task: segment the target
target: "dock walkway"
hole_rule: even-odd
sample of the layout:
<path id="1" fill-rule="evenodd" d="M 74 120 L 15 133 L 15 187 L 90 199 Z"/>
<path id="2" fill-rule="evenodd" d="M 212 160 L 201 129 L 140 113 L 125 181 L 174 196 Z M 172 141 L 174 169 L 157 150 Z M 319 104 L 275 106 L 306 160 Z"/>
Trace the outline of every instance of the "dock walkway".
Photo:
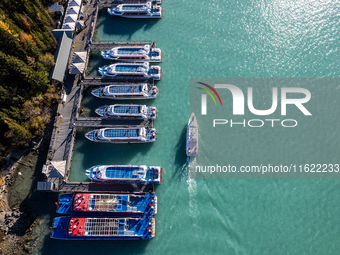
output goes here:
<path id="1" fill-rule="evenodd" d="M 138 184 L 134 183 L 130 184 L 118 184 L 106 183 L 84 182 L 63 182 L 59 187 L 59 191 L 62 192 L 99 192 L 106 191 L 104 192 L 125 193 L 139 193 L 144 192 L 146 193 L 151 191 L 152 193 L 154 190 L 154 185 L 152 184 Z"/>
<path id="2" fill-rule="evenodd" d="M 101 41 L 97 41 L 99 42 L 93 42 L 91 43 L 90 48 L 91 50 L 96 49 L 100 49 L 107 50 L 116 47 L 136 46 L 140 46 L 149 45 L 151 49 L 156 47 L 156 43 L 151 41 L 111 41 L 107 42 Z"/>
<path id="3" fill-rule="evenodd" d="M 149 78 L 146 78 L 142 77 L 134 79 L 121 77 L 121 78 L 118 77 L 114 78 L 103 76 L 86 76 L 81 82 L 85 85 L 98 86 L 117 85 L 136 85 L 143 84 L 147 83 L 150 87 L 154 85 L 154 80 Z"/>
<path id="4" fill-rule="evenodd" d="M 93 192 L 97 191 L 114 192 L 131 192 L 136 193 L 153 191 L 154 187 L 152 184 L 120 184 L 106 183 L 104 184 L 92 182 L 67 182 L 75 139 L 76 127 L 82 127 L 96 128 L 105 127 L 128 127 L 137 126 L 152 127 L 154 121 L 150 120 L 119 120 L 115 119 L 78 117 L 78 113 L 80 106 L 84 85 L 103 86 L 111 84 L 115 84 L 119 85 L 147 83 L 149 86 L 154 84 L 153 79 L 149 79 L 143 78 L 139 79 L 133 78 L 128 79 L 124 78 L 96 77 L 86 77 L 81 81 L 81 75 L 71 75 L 66 73 L 63 85 L 66 96 L 65 101 L 58 106 L 58 112 L 50 145 L 48 157 L 46 165 L 53 161 L 66 161 L 65 172 L 65 176 L 51 176 L 47 178 L 47 182 L 41 182 L 38 186 L 45 187 L 39 190 L 62 192 Z M 92 0 L 84 6 L 85 20 L 85 28 L 74 36 L 73 43 L 73 52 L 90 51 L 89 42 L 93 35 L 98 11 L 98 4 L 96 0 Z M 100 45 L 100 47 L 110 47 L 113 45 L 129 45 L 125 42 L 115 42 L 114 44 L 106 43 Z M 156 45 L 148 40 L 147 42 L 137 42 L 140 43 L 146 43 Z M 97 43 L 93 43 L 94 47 L 96 47 Z M 117 4 L 119 2 L 111 2 Z"/>
<path id="5" fill-rule="evenodd" d="M 150 128 L 154 125 L 152 120 L 138 120 L 118 119 L 103 118 L 97 117 L 80 117 L 74 123 L 76 127 L 91 127 L 95 128 L 108 127 L 120 128 L 139 127 L 143 127 Z"/>
<path id="6" fill-rule="evenodd" d="M 146 3 L 150 0 L 137 0 L 139 1 L 133 0 L 99 0 L 99 7 L 102 7 L 113 8 L 120 4 L 141 4 Z M 151 0 L 152 1 L 153 4 L 160 4 L 163 2 L 160 0 Z"/>

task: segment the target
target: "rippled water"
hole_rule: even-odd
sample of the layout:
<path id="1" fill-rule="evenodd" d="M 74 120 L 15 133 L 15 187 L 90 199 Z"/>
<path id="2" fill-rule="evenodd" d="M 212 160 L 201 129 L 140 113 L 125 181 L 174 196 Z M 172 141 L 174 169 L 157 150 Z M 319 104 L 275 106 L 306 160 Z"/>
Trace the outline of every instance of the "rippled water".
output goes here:
<path id="1" fill-rule="evenodd" d="M 258 1 L 230 1 L 164 0 L 162 6 L 165 18 L 158 20 L 132 20 L 110 17 L 105 10 L 101 11 L 97 27 L 96 40 L 153 40 L 163 50 L 163 80 L 156 83 L 161 92 L 158 98 L 146 103 L 157 107 L 159 114 L 154 124 L 159 138 L 154 144 L 132 145 L 93 144 L 82 137 L 86 130 L 79 130 L 73 160 L 70 180 L 85 181 L 85 169 L 96 164 L 137 164 L 160 165 L 164 168 L 163 183 L 156 188 L 159 203 L 156 218 L 156 236 L 153 240 L 132 242 L 118 241 L 75 242 L 50 240 L 48 236 L 50 232 L 51 215 L 43 215 L 43 223 L 35 234 L 42 236 L 35 252 L 42 254 L 150 254 L 338 254 L 340 249 L 339 211 L 339 180 L 299 179 L 189 179 L 184 147 L 186 122 L 189 117 L 189 78 L 227 77 L 231 78 L 262 77 L 325 77 L 329 78 L 340 77 L 339 64 L 339 23 L 340 3 L 333 1 Z M 83 104 L 84 112 L 90 116 L 95 116 L 93 108 L 109 102 L 93 98 L 87 92 Z M 109 63 L 94 54 L 90 66 L 90 74 L 95 76 L 99 66 Z M 231 140 L 232 147 L 225 146 L 216 150 L 242 150 L 236 141 Z M 339 150 L 334 142 L 334 150 Z M 205 156 L 202 152 L 199 157 Z"/>

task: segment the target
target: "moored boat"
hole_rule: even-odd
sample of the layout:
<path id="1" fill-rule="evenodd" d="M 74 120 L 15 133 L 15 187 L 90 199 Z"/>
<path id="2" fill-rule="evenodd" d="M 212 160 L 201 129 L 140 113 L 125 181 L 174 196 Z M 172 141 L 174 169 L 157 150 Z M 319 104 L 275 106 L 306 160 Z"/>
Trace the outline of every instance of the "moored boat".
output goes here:
<path id="1" fill-rule="evenodd" d="M 151 45 L 147 44 L 143 46 L 133 46 L 115 47 L 111 49 L 106 51 L 102 51 L 101 54 L 105 59 L 118 61 L 135 62 L 141 61 L 154 62 L 161 62 L 162 60 L 162 54 L 160 49 L 158 48 L 151 48 L 150 50 L 150 46 Z"/>
<path id="2" fill-rule="evenodd" d="M 86 174 L 88 178 L 94 181 L 105 182 L 112 182 L 135 183 L 155 183 L 159 184 L 162 183 L 162 168 L 158 166 L 134 165 L 97 165 L 99 166 L 94 166 L 87 170 L 86 169 Z"/>
<path id="3" fill-rule="evenodd" d="M 156 80 L 161 80 L 162 76 L 162 72 L 160 67 L 158 66 L 150 66 L 148 62 L 144 62 L 140 63 L 118 63 L 105 66 L 98 69 L 99 73 L 104 76 L 113 77 L 126 76 L 135 77 L 152 78 Z"/>
<path id="4" fill-rule="evenodd" d="M 187 128 L 186 141 L 186 155 L 189 157 L 196 157 L 198 152 L 198 124 L 194 113 L 192 113 L 189 119 Z"/>
<path id="5" fill-rule="evenodd" d="M 146 105 L 120 104 L 116 104 L 114 105 L 107 105 L 97 108 L 95 111 L 97 114 L 103 117 L 110 118 L 117 118 L 138 119 L 155 119 L 156 117 L 156 107 L 147 107 Z"/>
<path id="6" fill-rule="evenodd" d="M 53 222 L 51 238 L 69 240 L 126 240 L 149 239 L 153 238 L 155 235 L 155 221 L 152 217 L 148 217 L 135 218 L 125 217 L 126 218 L 103 217 L 56 217 Z"/>
<path id="7" fill-rule="evenodd" d="M 104 194 L 100 193 L 66 193 L 60 195 L 57 205 L 57 212 L 61 214 L 84 215 L 131 215 L 140 216 L 144 215 L 151 216 L 157 214 L 157 198 L 153 193 L 139 194 L 112 194 L 108 193 Z"/>
<path id="8" fill-rule="evenodd" d="M 145 99 L 156 98 L 158 95 L 158 90 L 156 86 L 149 86 L 146 84 L 140 84 L 138 85 L 110 85 L 96 89 L 92 90 L 91 94 L 94 96 L 101 98 L 108 99 L 122 100 L 129 99 Z"/>
<path id="9" fill-rule="evenodd" d="M 110 15 L 122 17 L 127 18 L 162 18 L 162 8 L 159 6 L 150 1 L 146 3 L 130 4 L 120 4 L 118 5 L 114 8 L 108 8 L 108 12 Z"/>
<path id="10" fill-rule="evenodd" d="M 150 128 L 139 127 L 137 128 L 107 128 L 97 129 L 89 132 L 85 134 L 85 137 L 90 140 L 95 142 L 108 143 L 143 143 L 152 142 L 156 141 L 156 129 Z"/>

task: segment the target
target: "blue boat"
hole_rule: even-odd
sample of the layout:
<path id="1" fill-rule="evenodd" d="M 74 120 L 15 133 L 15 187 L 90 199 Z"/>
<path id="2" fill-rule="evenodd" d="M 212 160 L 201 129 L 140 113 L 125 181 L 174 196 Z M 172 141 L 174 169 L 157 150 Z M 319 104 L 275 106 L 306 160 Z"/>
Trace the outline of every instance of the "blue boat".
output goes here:
<path id="1" fill-rule="evenodd" d="M 94 130 L 89 132 L 85 134 L 85 137 L 91 141 L 105 143 L 143 143 L 152 142 L 156 141 L 156 130 L 153 128 L 148 128 L 141 127 L 137 128 L 106 128 Z"/>
<path id="2" fill-rule="evenodd" d="M 86 174 L 89 179 L 100 182 L 113 182 L 134 183 L 155 183 L 159 184 L 162 183 L 162 168 L 159 166 L 132 165 L 97 165 L 99 166 L 94 166 L 87 170 L 86 169 Z"/>
<path id="3" fill-rule="evenodd" d="M 152 107 L 152 106 L 147 107 L 146 105 L 120 104 L 116 104 L 114 105 L 107 105 L 97 108 L 95 111 L 97 114 L 103 117 L 110 118 L 116 118 L 137 119 L 155 119 L 156 117 L 156 107 Z"/>
<path id="4" fill-rule="evenodd" d="M 67 240 L 127 240 L 150 239 L 155 236 L 155 220 L 151 217 L 145 217 L 135 218 L 96 217 L 58 217 L 54 219 L 51 238 Z"/>
<path id="5" fill-rule="evenodd" d="M 153 193 L 139 194 L 113 194 L 105 193 L 107 194 L 97 193 L 66 193 L 60 195 L 57 208 L 57 212 L 61 214 L 84 215 L 114 215 L 149 216 L 154 216 L 157 212 L 157 198 Z"/>
<path id="6" fill-rule="evenodd" d="M 91 94 L 96 97 L 100 98 L 109 99 L 121 100 L 130 99 L 145 99 L 156 98 L 158 95 L 158 90 L 156 86 L 149 86 L 146 84 L 141 84 L 139 85 L 111 85 L 96 89 L 92 90 Z"/>

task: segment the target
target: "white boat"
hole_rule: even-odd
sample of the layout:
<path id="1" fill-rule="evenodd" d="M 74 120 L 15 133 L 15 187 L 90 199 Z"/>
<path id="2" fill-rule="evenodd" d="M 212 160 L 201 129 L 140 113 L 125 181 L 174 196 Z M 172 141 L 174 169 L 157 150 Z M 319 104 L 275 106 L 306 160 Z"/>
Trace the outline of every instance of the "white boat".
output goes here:
<path id="1" fill-rule="evenodd" d="M 110 85 L 96 89 L 92 90 L 91 94 L 94 96 L 101 98 L 108 99 L 122 100 L 131 99 L 145 99 L 156 98 L 158 95 L 158 90 L 156 86 L 149 86 L 146 84 L 140 84 L 138 85 Z"/>
<path id="2" fill-rule="evenodd" d="M 137 128 L 107 128 L 97 129 L 89 132 L 85 134 L 86 138 L 94 142 L 107 143 L 139 143 L 156 142 L 156 129 L 150 128 L 139 127 Z"/>
<path id="3" fill-rule="evenodd" d="M 162 18 L 162 8 L 156 4 L 152 4 L 152 2 L 146 2 L 148 3 L 134 4 L 122 4 L 118 5 L 114 8 L 108 8 L 108 12 L 110 15 L 128 18 Z"/>
<path id="4" fill-rule="evenodd" d="M 162 60 L 162 54 L 160 49 L 158 48 L 151 48 L 149 44 L 145 44 L 147 45 L 139 46 L 119 47 L 115 47 L 109 50 L 101 52 L 102 57 L 109 60 L 119 61 L 136 62 L 140 61 L 147 62 L 161 62 Z"/>
<path id="5" fill-rule="evenodd" d="M 97 165 L 99 166 L 94 166 L 87 170 L 86 169 L 86 174 L 88 178 L 94 181 L 103 182 L 113 182 L 136 183 L 154 183 L 158 184 L 162 183 L 162 168 L 159 166 L 134 165 L 133 165 Z"/>
<path id="6" fill-rule="evenodd" d="M 160 67 L 158 66 L 152 66 L 150 67 L 149 63 L 145 62 L 141 63 L 120 63 L 108 65 L 103 67 L 99 68 L 99 73 L 104 76 L 114 77 L 125 76 L 137 77 L 152 78 L 156 80 L 160 80 L 162 76 L 162 72 Z"/>
<path id="7" fill-rule="evenodd" d="M 138 119 L 155 119 L 156 117 L 156 107 L 151 107 L 153 106 L 148 107 L 145 105 L 122 104 L 115 104 L 113 105 L 107 105 L 97 108 L 95 111 L 97 114 L 103 117 L 112 118 L 117 118 Z"/>
<path id="8" fill-rule="evenodd" d="M 198 152 L 199 147 L 198 146 L 198 126 L 196 118 L 194 113 L 192 113 L 188 122 L 186 138 L 186 155 L 189 157 L 196 157 Z"/>

